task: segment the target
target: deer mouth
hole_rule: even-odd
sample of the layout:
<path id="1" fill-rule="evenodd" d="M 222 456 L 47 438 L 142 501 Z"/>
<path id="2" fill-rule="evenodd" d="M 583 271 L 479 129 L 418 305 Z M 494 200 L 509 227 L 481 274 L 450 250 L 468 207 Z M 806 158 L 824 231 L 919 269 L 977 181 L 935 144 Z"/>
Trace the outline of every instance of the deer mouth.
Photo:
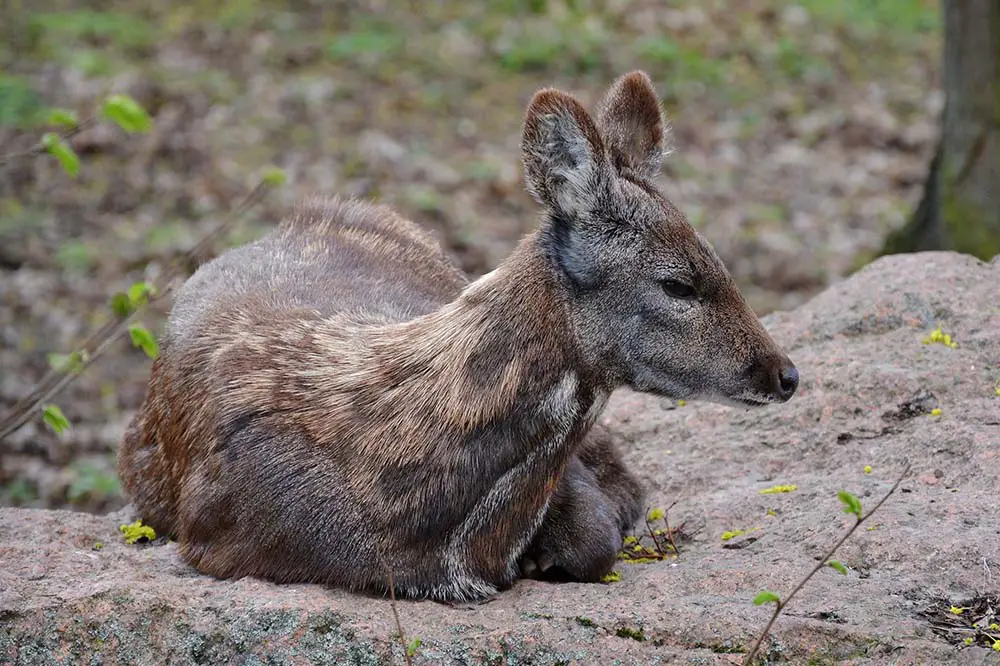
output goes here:
<path id="1" fill-rule="evenodd" d="M 763 407 L 771 404 L 775 401 L 771 400 L 758 398 L 741 397 L 736 399 L 737 402 L 745 406 L 754 407 Z"/>

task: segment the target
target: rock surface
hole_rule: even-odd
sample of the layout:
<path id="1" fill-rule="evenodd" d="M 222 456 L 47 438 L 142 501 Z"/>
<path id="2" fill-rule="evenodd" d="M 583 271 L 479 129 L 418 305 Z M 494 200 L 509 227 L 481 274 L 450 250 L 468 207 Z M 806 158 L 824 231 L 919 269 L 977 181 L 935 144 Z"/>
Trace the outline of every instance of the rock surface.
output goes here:
<path id="1" fill-rule="evenodd" d="M 777 621 L 765 648 L 768 661 L 819 664 L 983 664 L 1000 662 L 1000 654 L 982 644 L 963 648 L 933 632 L 925 610 L 965 606 L 1000 593 L 1000 395 L 1000 259 L 988 264 L 955 254 L 931 253 L 881 259 L 797 309 L 768 316 L 765 322 L 799 367 L 803 378 L 799 394 L 787 405 L 751 411 L 707 404 L 681 406 L 626 391 L 617 393 L 604 417 L 620 431 L 629 460 L 649 484 L 651 506 L 674 505 L 668 516 L 692 535 L 674 561 L 619 566 L 622 581 L 605 585 L 521 583 L 487 604 L 457 608 L 431 602 L 398 602 L 399 615 L 408 637 L 421 639 L 415 664 L 736 664 L 769 618 L 770 610 L 751 603 L 762 588 L 786 595 L 850 524 L 835 495 L 840 488 L 852 491 L 868 509 L 885 493 L 908 460 L 913 469 L 897 491 L 836 555 L 850 569 L 846 577 L 824 567 Z M 174 545 L 125 545 L 117 529 L 128 514 L 106 516 L 6 508 L 0 511 L 0 664 L 403 664 L 390 602 L 315 586 L 277 586 L 255 580 L 216 581 L 197 574 L 178 559 Z M 957 348 L 922 342 L 939 325 L 957 341 Z M 796 484 L 797 491 L 781 494 L 759 494 L 775 484 Z M 723 542 L 721 533 L 739 529 L 748 533 Z"/>

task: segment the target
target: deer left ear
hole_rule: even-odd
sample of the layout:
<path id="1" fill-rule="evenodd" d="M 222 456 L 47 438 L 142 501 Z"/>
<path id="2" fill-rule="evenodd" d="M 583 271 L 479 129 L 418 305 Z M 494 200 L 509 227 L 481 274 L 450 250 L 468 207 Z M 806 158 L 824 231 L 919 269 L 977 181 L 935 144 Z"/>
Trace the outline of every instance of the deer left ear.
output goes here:
<path id="1" fill-rule="evenodd" d="M 618 172 L 624 175 L 630 173 L 645 179 L 651 179 L 659 173 L 662 163 L 667 127 L 660 103 L 648 75 L 640 71 L 635 71 L 621 77 L 611 86 L 600 107 L 597 124 L 612 162 Z"/>

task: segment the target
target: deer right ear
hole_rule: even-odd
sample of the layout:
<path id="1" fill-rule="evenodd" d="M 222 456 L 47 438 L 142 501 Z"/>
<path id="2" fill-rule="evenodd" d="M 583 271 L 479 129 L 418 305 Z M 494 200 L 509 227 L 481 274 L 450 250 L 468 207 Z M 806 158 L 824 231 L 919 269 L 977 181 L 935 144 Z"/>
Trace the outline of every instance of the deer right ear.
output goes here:
<path id="1" fill-rule="evenodd" d="M 620 173 L 631 172 L 643 178 L 652 179 L 660 171 L 666 133 L 666 123 L 659 100 L 648 75 L 641 71 L 634 71 L 617 79 L 606 94 L 598 114 L 598 122 L 613 164 Z"/>
<path id="2" fill-rule="evenodd" d="M 595 123 L 583 106 L 574 97 L 553 89 L 545 89 L 536 93 L 527 108 L 522 137 L 522 158 L 524 163 L 526 184 L 529 191 L 539 203 L 557 212 L 572 216 L 593 207 L 601 179 L 606 176 L 608 168 L 603 143 Z"/>

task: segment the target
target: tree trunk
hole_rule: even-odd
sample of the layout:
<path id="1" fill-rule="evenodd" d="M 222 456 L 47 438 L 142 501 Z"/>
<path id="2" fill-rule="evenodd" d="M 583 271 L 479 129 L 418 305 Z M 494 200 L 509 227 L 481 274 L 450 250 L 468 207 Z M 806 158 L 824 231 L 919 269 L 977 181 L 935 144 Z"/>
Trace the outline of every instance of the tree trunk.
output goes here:
<path id="1" fill-rule="evenodd" d="M 1000 0 L 943 0 L 945 39 L 943 80 L 946 97 L 940 141 L 930 167 L 922 200 L 909 223 L 888 237 L 883 254 L 929 250 L 953 250 L 988 259 L 1000 253 Z"/>

